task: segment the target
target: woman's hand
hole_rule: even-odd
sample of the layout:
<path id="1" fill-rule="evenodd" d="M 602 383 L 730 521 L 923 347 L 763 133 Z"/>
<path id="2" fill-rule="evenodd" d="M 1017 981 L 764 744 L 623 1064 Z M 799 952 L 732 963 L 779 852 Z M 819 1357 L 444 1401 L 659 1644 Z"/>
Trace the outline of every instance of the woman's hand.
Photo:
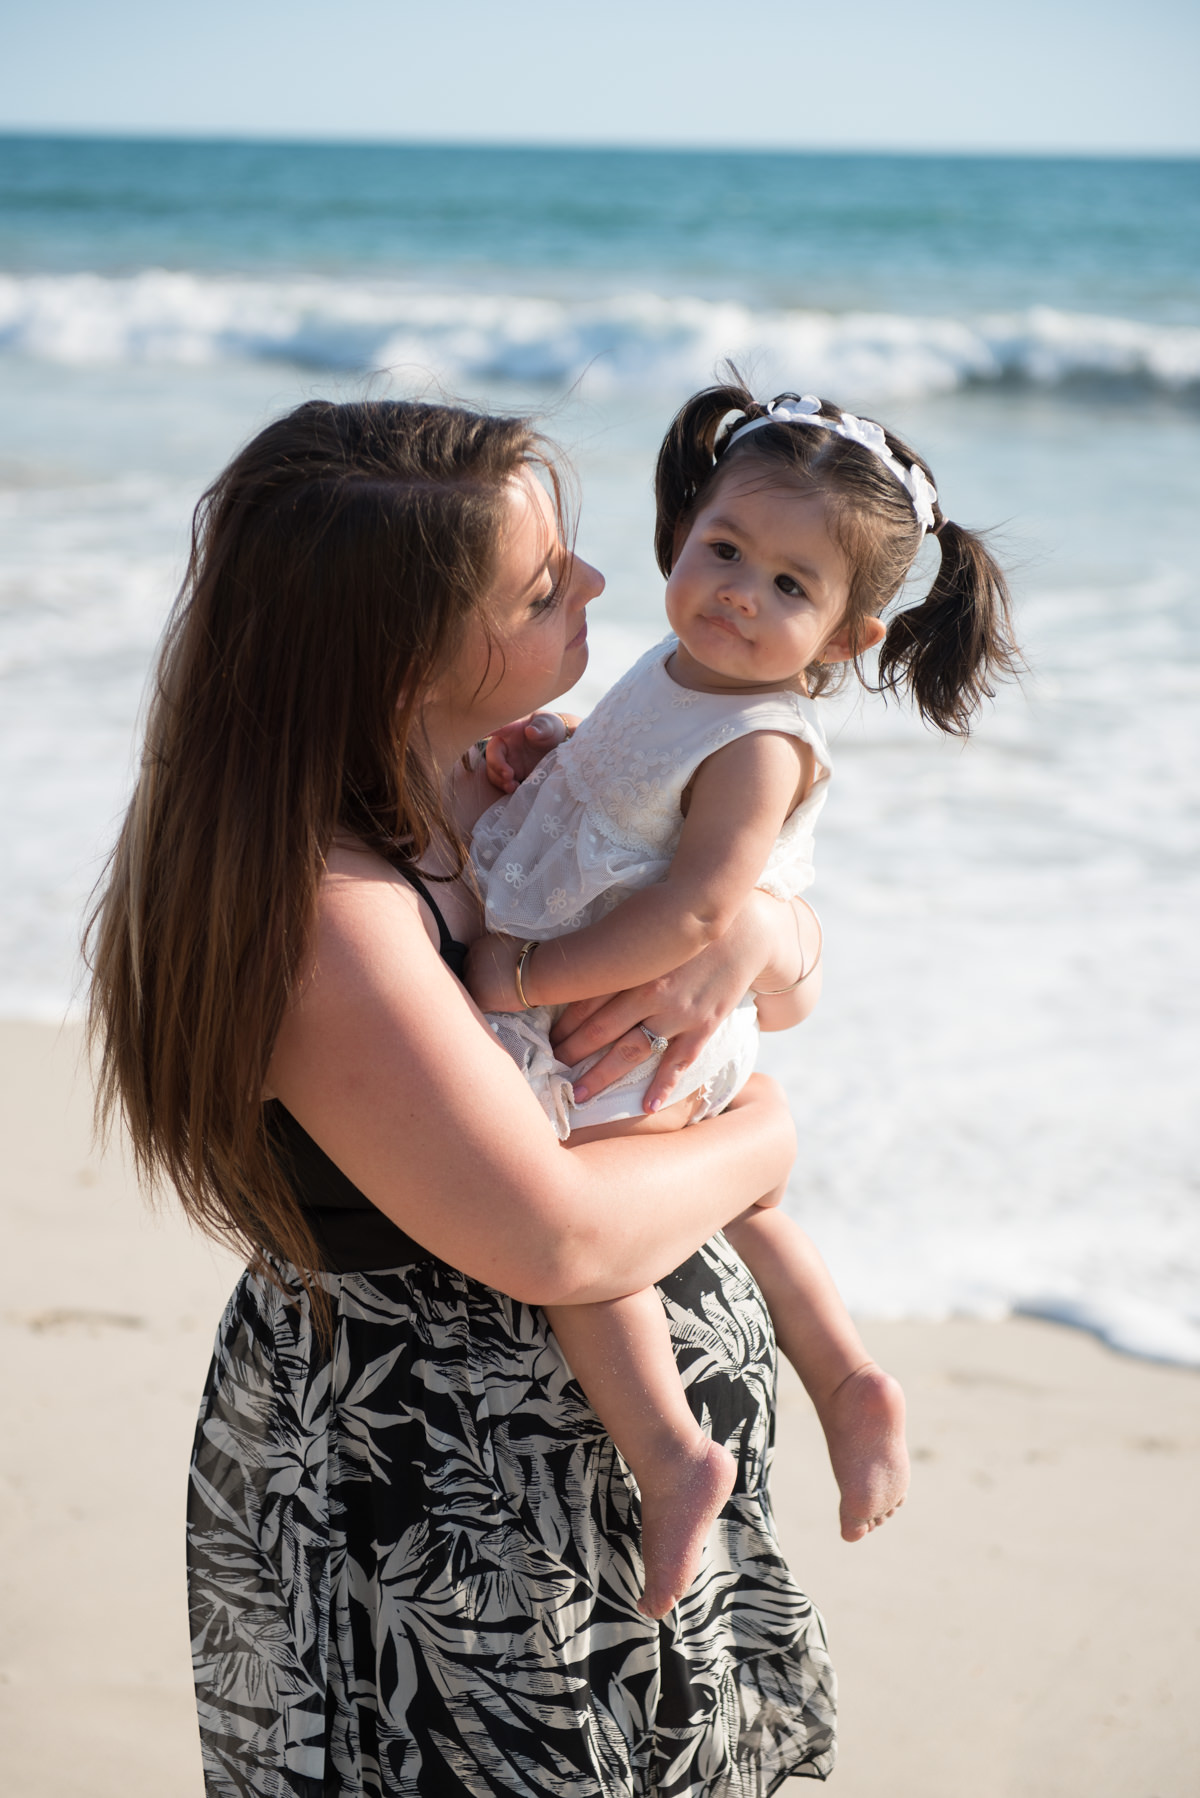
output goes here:
<path id="1" fill-rule="evenodd" d="M 509 796 L 529 776 L 549 752 L 566 741 L 578 724 L 578 718 L 555 712 L 540 712 L 518 720 L 493 733 L 487 740 L 484 759 L 489 782 L 502 793 Z"/>
<path id="2" fill-rule="evenodd" d="M 776 984 L 775 969 L 795 959 L 796 924 L 791 906 L 755 889 L 724 936 L 670 974 L 605 999 L 590 999 L 567 1006 L 551 1034 L 558 1058 L 570 1066 L 601 1049 L 608 1050 L 575 1088 L 577 1099 L 593 1096 L 651 1057 L 652 1049 L 645 1030 L 668 1039 L 668 1046 L 643 1102 L 645 1111 L 656 1111 L 666 1104 L 710 1037 L 757 981 L 768 973 Z"/>

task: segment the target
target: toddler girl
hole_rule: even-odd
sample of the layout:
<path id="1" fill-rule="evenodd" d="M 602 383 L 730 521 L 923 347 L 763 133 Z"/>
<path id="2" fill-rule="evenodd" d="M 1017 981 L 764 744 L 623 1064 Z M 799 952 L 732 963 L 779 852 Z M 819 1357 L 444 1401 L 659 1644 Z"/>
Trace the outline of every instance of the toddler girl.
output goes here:
<path id="1" fill-rule="evenodd" d="M 800 895 L 812 880 L 812 834 L 832 768 L 814 698 L 878 644 L 880 687 L 909 691 L 922 715 L 942 730 L 964 735 L 992 677 L 1015 667 L 1004 578 L 979 538 L 943 517 L 928 467 L 896 436 L 810 396 L 785 395 L 764 406 L 733 383 L 696 394 L 674 419 L 658 458 L 656 545 L 673 635 L 640 660 L 567 740 L 477 824 L 472 847 L 491 933 L 472 947 L 467 982 L 501 1041 L 520 1062 L 561 1138 L 688 1124 L 725 1107 L 752 1071 L 758 1023 L 788 1023 L 777 1002 L 810 980 L 820 955 L 819 926 Z M 602 1304 L 550 1309 L 549 1318 L 575 1376 L 636 1477 L 641 1494 L 646 1613 L 662 1616 L 692 1582 L 709 1528 L 733 1487 L 734 1462 L 692 1415 L 672 1358 L 665 1314 L 653 1291 Z M 782 1346 L 816 1403 L 841 1493 L 842 1536 L 858 1540 L 901 1504 L 908 1480 L 900 1388 L 870 1360 L 811 1242 L 778 1208 L 774 1192 L 725 1232 L 763 1289 Z M 648 1120 L 642 1102 L 667 1044 L 644 1027 L 652 1057 L 599 1095 L 587 1096 L 587 1062 L 569 1068 L 555 1058 L 549 1032 L 563 1004 L 639 985 L 680 965 L 721 935 L 755 886 L 796 907 L 796 964 L 743 1002 L 687 1069 L 688 1096 Z M 924 602 L 883 622 L 880 613 L 899 590 L 928 530 L 940 538 L 941 568 Z"/>

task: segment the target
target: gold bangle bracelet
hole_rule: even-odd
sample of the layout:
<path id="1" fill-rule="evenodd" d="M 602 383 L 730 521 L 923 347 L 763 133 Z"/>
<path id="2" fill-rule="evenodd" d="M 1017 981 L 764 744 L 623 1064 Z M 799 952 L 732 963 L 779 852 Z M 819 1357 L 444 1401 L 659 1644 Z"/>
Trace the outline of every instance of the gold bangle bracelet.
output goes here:
<path id="1" fill-rule="evenodd" d="M 524 942 L 519 952 L 514 971 L 514 983 L 517 996 L 523 1009 L 527 1011 L 533 1008 L 524 991 L 523 978 L 529 960 L 533 952 L 538 946 L 539 939 L 531 939 Z"/>
<path id="2" fill-rule="evenodd" d="M 798 945 L 800 952 L 800 973 L 793 982 L 781 989 L 753 989 L 757 996 L 770 997 L 783 996 L 796 990 L 819 966 L 823 950 L 823 931 L 820 918 L 815 909 L 808 901 L 797 895 L 791 902 L 796 928 Z M 818 935 L 817 952 L 810 966 L 805 964 L 799 917 L 795 910 L 796 904 L 804 904 L 817 925 Z"/>

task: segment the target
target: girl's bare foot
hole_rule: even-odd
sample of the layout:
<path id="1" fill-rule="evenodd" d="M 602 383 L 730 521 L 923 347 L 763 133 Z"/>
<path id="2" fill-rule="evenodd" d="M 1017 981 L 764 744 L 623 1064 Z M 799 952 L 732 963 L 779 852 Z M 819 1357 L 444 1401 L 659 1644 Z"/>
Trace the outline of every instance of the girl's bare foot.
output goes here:
<path id="1" fill-rule="evenodd" d="M 694 1580 L 709 1531 L 732 1491 L 738 1465 L 727 1449 L 699 1431 L 696 1441 L 685 1450 L 655 1457 L 654 1464 L 635 1471 L 641 1495 L 642 1541 L 646 1585 L 637 1609 L 648 1617 L 659 1619 L 668 1613 Z"/>
<path id="2" fill-rule="evenodd" d="M 818 1410 L 841 1497 L 840 1512 L 841 1536 L 848 1542 L 857 1541 L 879 1526 L 903 1503 L 909 1483 L 909 1459 L 904 1436 L 905 1402 L 899 1383 L 870 1361 L 847 1376 Z"/>

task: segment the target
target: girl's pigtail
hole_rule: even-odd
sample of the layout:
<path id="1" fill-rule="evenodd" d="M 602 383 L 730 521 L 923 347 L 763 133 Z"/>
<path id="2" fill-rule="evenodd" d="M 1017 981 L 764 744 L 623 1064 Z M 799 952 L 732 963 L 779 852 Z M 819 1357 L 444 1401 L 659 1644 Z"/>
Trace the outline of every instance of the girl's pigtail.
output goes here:
<path id="1" fill-rule="evenodd" d="M 674 561 L 678 527 L 693 512 L 699 496 L 712 476 L 723 422 L 732 412 L 753 417 L 764 414 L 765 408 L 755 400 L 734 369 L 729 383 L 698 392 L 684 405 L 673 420 L 660 449 L 655 476 L 656 514 L 655 555 L 662 574 L 669 577 Z"/>
<path id="2" fill-rule="evenodd" d="M 1009 592 L 1004 575 L 980 536 L 945 519 L 935 527 L 941 548 L 941 568 L 924 602 L 892 618 L 878 660 L 878 689 L 885 692 L 908 691 L 923 718 L 948 734 L 966 736 L 983 700 L 994 697 L 994 680 L 1015 676 L 1023 664 L 1013 636 Z"/>

